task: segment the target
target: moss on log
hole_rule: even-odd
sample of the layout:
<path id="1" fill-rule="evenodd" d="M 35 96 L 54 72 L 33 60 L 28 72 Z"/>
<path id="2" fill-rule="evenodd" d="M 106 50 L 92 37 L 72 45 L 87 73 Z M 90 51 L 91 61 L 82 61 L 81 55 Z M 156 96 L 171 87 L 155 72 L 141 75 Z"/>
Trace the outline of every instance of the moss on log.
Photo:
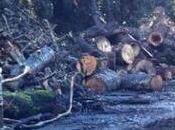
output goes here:
<path id="1" fill-rule="evenodd" d="M 34 115 L 40 113 L 55 113 L 62 112 L 67 108 L 63 107 L 67 105 L 61 103 L 61 100 L 57 101 L 56 94 L 53 92 L 46 90 L 32 90 L 32 91 L 14 92 L 5 92 L 4 95 L 4 111 L 5 117 L 9 118 L 18 119 L 23 118 Z"/>

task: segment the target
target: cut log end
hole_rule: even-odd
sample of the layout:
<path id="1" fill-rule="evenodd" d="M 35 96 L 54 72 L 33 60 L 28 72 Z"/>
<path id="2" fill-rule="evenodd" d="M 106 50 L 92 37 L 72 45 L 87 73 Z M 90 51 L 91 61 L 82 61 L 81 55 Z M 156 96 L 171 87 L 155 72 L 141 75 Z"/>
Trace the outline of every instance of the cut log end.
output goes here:
<path id="1" fill-rule="evenodd" d="M 149 36 L 148 41 L 150 42 L 148 43 L 155 47 L 158 47 L 159 46 L 163 43 L 164 39 L 164 38 L 161 33 L 157 32 L 152 32 Z"/>
<path id="2" fill-rule="evenodd" d="M 87 79 L 86 85 L 89 90 L 99 92 L 104 92 L 105 91 L 107 87 L 105 83 L 101 80 L 99 79 L 93 78 L 88 80 Z"/>
<path id="3" fill-rule="evenodd" d="M 134 63 L 136 53 L 133 51 L 135 51 L 133 47 L 129 44 L 125 44 L 122 49 L 121 52 L 122 57 L 124 61 L 128 64 L 133 64 L 133 61 Z"/>
<path id="4" fill-rule="evenodd" d="M 154 76 L 151 80 L 150 84 L 152 89 L 156 91 L 161 90 L 161 89 L 163 85 L 163 81 L 161 76 L 159 75 L 155 75 L 157 76 Z"/>
<path id="5" fill-rule="evenodd" d="M 97 63 L 98 65 L 97 60 L 94 56 L 86 55 L 87 56 L 83 56 L 80 60 L 79 62 L 78 60 L 76 67 L 78 71 L 83 73 L 85 76 L 89 76 L 93 74 L 96 70 L 97 68 Z"/>
<path id="6" fill-rule="evenodd" d="M 108 53 L 112 51 L 112 46 L 110 42 L 106 37 L 100 36 L 96 38 L 96 42 L 97 48 L 101 51 L 105 53 Z"/>
<path id="7" fill-rule="evenodd" d="M 120 78 L 119 76 L 117 72 L 116 74 L 116 72 L 109 69 L 104 69 L 106 70 L 103 70 L 90 77 L 86 80 L 86 87 L 93 91 L 100 92 L 115 90 L 119 88 L 120 84 L 121 80 L 120 82 Z"/>

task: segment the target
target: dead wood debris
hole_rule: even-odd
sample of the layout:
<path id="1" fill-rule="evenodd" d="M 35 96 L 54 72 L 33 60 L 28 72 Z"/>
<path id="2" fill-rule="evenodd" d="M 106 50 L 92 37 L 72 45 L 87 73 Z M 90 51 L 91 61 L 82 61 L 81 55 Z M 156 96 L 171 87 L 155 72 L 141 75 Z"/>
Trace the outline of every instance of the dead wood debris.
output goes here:
<path id="1" fill-rule="evenodd" d="M 19 75 L 20 77 L 21 71 L 25 70 L 25 77 L 12 84 L 5 84 L 5 89 L 9 90 L 28 89 L 26 86 L 34 86 L 34 89 L 38 89 L 37 86 L 40 86 L 46 89 L 50 89 L 53 91 L 58 91 L 58 95 L 63 95 L 67 97 L 68 90 L 70 90 L 69 103 L 69 108 L 65 113 L 59 114 L 54 118 L 31 125 L 27 125 L 26 122 L 17 121 L 17 127 L 28 127 L 26 128 L 38 127 L 56 120 L 63 116 L 67 115 L 71 113 L 73 101 L 73 86 L 79 86 L 74 88 L 76 90 L 81 89 L 80 95 L 83 96 L 82 91 L 86 89 L 97 92 L 112 91 L 120 89 L 127 89 L 141 91 L 146 91 L 150 90 L 154 91 L 161 90 L 163 86 L 163 81 L 165 81 L 173 79 L 175 74 L 175 61 L 173 61 L 175 54 L 175 43 L 174 45 L 175 34 L 174 30 L 175 26 L 168 16 L 165 15 L 165 12 L 159 12 L 160 14 L 155 16 L 151 23 L 147 23 L 148 26 L 143 25 L 139 28 L 121 26 L 114 20 L 111 22 L 103 19 L 94 0 L 92 0 L 93 7 L 95 12 L 93 17 L 95 22 L 95 25 L 77 34 L 70 32 L 59 38 L 54 32 L 54 26 L 52 25 L 46 20 L 39 22 L 25 11 L 25 9 L 17 8 L 11 8 L 4 10 L 2 17 L 0 17 L 0 27 L 2 31 L 0 31 L 0 57 L 1 59 L 0 64 L 3 70 L 2 74 L 4 78 L 14 79 L 12 77 Z M 68 80 L 76 70 L 83 75 L 80 79 L 77 74 L 73 76 L 71 81 Z M 78 78 L 79 82 L 75 82 L 75 78 Z M 68 87 L 69 81 L 71 88 Z"/>

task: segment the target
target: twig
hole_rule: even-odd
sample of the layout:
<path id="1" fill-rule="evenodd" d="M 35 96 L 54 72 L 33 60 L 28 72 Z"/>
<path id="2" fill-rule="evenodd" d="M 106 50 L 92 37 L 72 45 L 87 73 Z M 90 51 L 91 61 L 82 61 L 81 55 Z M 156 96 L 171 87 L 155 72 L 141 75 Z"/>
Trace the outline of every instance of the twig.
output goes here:
<path id="1" fill-rule="evenodd" d="M 47 25 L 48 29 L 49 29 L 50 35 L 54 43 L 56 43 L 58 39 L 58 37 L 56 37 L 53 30 L 55 28 L 52 28 L 48 20 L 44 19 L 46 20 L 44 20 Z"/>
<path id="2" fill-rule="evenodd" d="M 30 69 L 30 67 L 26 66 L 25 67 L 23 73 L 22 73 L 19 75 L 15 77 L 2 80 L 2 83 L 10 82 L 18 80 L 23 77 L 28 73 L 29 73 Z"/>
<path id="3" fill-rule="evenodd" d="M 33 44 L 37 43 L 43 36 L 44 34 L 42 32 L 40 36 L 35 38 L 36 39 L 32 41 L 27 44 L 21 51 L 24 52 L 27 48 Z"/>
<path id="4" fill-rule="evenodd" d="M 7 118 L 3 118 L 3 121 L 6 123 L 20 123 L 22 121 L 13 119 Z"/>
<path id="5" fill-rule="evenodd" d="M 70 84 L 70 94 L 69 103 L 69 107 L 67 111 L 63 113 L 59 114 L 54 118 L 47 120 L 39 122 L 35 124 L 28 125 L 26 124 L 22 124 L 21 127 L 24 128 L 28 128 L 28 129 L 41 127 L 45 125 L 53 122 L 61 118 L 61 117 L 69 115 L 71 112 L 73 104 L 73 93 L 74 89 L 75 79 L 77 76 L 78 75 L 82 73 L 77 72 L 72 76 Z M 18 127 L 17 125 L 16 127 Z"/>
<path id="6" fill-rule="evenodd" d="M 2 14 L 2 16 L 4 20 L 7 27 L 8 33 L 11 34 L 11 31 L 7 20 L 6 16 Z"/>

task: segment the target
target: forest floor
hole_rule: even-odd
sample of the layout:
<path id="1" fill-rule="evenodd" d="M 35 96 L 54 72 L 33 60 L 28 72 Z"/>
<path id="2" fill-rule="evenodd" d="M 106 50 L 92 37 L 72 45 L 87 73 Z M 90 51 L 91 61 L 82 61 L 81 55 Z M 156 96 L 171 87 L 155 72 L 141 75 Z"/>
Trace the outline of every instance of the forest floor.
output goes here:
<path id="1" fill-rule="evenodd" d="M 12 7 L 4 8 L 0 17 L 0 64 L 2 71 L 0 74 L 0 85 L 2 92 L 1 98 L 3 106 L 0 107 L 3 112 L 3 119 L 6 124 L 10 124 L 15 130 L 24 129 L 32 129 L 40 127 L 39 130 L 53 130 L 62 129 L 67 130 L 100 129 L 104 130 L 109 129 L 117 129 L 121 130 L 130 129 L 158 129 L 167 130 L 175 128 L 174 122 L 175 116 L 175 62 L 174 58 L 175 54 L 175 24 L 166 13 L 163 7 L 157 7 L 146 21 L 146 22 L 139 27 L 129 27 L 123 24 L 121 25 L 114 20 L 103 19 L 102 14 L 99 9 L 96 2 L 92 0 L 92 8 L 94 9 L 91 18 L 96 24 L 80 32 L 69 32 L 58 36 L 55 32 L 56 25 L 52 24 L 48 20 L 38 18 L 30 13 L 33 13 L 22 6 L 18 5 Z"/>

